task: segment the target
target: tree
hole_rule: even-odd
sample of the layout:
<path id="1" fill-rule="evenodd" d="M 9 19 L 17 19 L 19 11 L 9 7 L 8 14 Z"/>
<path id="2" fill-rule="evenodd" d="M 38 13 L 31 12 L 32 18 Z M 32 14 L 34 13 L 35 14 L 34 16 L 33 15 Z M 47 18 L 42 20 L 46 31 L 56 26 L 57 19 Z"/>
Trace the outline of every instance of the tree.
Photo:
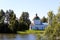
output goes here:
<path id="1" fill-rule="evenodd" d="M 16 19 L 16 15 L 15 15 L 13 10 L 10 10 L 9 13 L 10 13 L 9 16 L 9 26 L 7 27 L 11 28 L 9 29 L 13 31 L 11 32 L 16 32 L 17 31 L 16 28 L 17 28 L 16 24 L 17 26 L 16 21 L 17 23 Z"/>
<path id="2" fill-rule="evenodd" d="M 58 12 L 56 16 L 56 21 L 54 31 L 52 36 L 53 38 L 53 40 L 58 40 L 55 38 L 60 37 L 60 8 L 59 6 Z"/>
<path id="3" fill-rule="evenodd" d="M 0 24 L 3 23 L 4 23 L 4 18 L 5 14 L 3 10 L 1 10 L 0 13 Z"/>
<path id="4" fill-rule="evenodd" d="M 60 11 L 58 9 L 58 14 L 56 15 L 54 15 L 52 22 L 52 26 L 48 27 L 45 29 L 45 33 L 44 34 L 48 37 L 50 37 L 47 39 L 54 40 L 58 40 L 55 38 L 60 37 Z M 49 25 L 48 24 L 48 26 L 49 26 Z"/>
<path id="5" fill-rule="evenodd" d="M 5 20 L 8 25 L 9 23 L 9 11 L 7 10 L 5 14 Z"/>
<path id="6" fill-rule="evenodd" d="M 46 16 L 44 16 L 41 21 L 44 23 L 47 22 L 47 18 L 44 17 Z"/>
<path id="7" fill-rule="evenodd" d="M 30 23 L 29 17 L 29 13 L 27 12 L 22 12 L 22 14 L 19 20 L 20 26 L 19 28 L 21 29 L 19 30 L 23 30 L 24 27 L 24 31 L 25 30 L 28 30 L 31 22 Z M 26 26 L 24 26 L 24 25 L 25 25 Z"/>
<path id="8" fill-rule="evenodd" d="M 55 23 L 56 25 L 56 19 L 55 21 L 56 18 L 51 10 L 50 12 L 49 10 L 48 15 L 48 20 L 49 24 L 47 28 L 46 27 L 44 35 L 48 37 L 49 40 L 53 39 L 52 38 L 52 34 L 54 33 Z"/>
<path id="9" fill-rule="evenodd" d="M 48 24 L 52 26 L 52 22 L 54 14 L 53 15 L 53 11 L 49 11 L 48 14 Z"/>
<path id="10" fill-rule="evenodd" d="M 60 8 L 59 6 L 58 12 L 56 16 L 56 18 L 59 24 L 60 22 Z"/>
<path id="11" fill-rule="evenodd" d="M 4 25 L 5 13 L 2 9 L 0 12 L 0 32 L 3 32 L 4 30 Z"/>
<path id="12" fill-rule="evenodd" d="M 48 14 L 48 18 L 49 16 L 52 20 L 53 16 L 53 11 L 49 11 Z"/>

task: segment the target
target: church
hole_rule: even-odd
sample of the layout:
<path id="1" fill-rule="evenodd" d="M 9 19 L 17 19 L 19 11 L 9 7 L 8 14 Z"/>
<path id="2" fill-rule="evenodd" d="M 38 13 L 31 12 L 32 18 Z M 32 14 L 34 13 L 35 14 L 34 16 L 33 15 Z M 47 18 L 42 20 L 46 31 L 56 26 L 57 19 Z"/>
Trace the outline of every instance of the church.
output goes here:
<path id="1" fill-rule="evenodd" d="M 44 30 L 48 25 L 48 23 L 45 23 L 41 22 L 41 20 L 37 14 L 36 15 L 33 20 L 33 22 L 30 26 L 30 30 Z"/>

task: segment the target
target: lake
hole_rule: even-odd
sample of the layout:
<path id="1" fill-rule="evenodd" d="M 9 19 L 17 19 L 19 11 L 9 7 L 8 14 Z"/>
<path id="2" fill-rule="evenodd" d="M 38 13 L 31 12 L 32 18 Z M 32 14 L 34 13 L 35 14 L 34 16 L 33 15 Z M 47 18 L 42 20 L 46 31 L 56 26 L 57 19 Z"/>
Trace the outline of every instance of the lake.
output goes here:
<path id="1" fill-rule="evenodd" d="M 40 40 L 40 36 L 35 34 L 0 34 L 0 40 Z"/>

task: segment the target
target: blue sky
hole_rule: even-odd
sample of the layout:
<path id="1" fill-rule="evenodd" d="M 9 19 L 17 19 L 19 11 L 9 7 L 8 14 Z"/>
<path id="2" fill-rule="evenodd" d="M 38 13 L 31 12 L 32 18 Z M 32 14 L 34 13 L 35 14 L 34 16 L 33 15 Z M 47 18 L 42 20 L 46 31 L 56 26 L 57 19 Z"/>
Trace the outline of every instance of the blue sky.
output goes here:
<path id="1" fill-rule="evenodd" d="M 60 0 L 0 0 L 0 9 L 3 9 L 5 11 L 9 9 L 15 10 L 14 11 L 15 13 L 18 18 L 19 18 L 22 12 L 24 11 L 25 12 L 29 12 L 30 20 L 32 20 L 35 16 L 36 12 L 41 19 L 43 16 L 47 17 L 47 13 L 49 10 L 53 10 L 53 11 L 56 15 L 59 5 L 60 7 Z"/>

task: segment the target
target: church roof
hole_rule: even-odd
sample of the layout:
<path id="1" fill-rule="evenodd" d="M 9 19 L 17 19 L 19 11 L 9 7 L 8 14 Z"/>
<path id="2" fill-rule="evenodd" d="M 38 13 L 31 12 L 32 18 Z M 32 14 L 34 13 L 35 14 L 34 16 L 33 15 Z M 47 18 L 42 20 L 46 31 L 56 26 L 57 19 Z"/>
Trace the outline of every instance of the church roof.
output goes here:
<path id="1" fill-rule="evenodd" d="M 37 13 L 33 20 L 40 20 L 40 19 L 37 15 Z"/>

